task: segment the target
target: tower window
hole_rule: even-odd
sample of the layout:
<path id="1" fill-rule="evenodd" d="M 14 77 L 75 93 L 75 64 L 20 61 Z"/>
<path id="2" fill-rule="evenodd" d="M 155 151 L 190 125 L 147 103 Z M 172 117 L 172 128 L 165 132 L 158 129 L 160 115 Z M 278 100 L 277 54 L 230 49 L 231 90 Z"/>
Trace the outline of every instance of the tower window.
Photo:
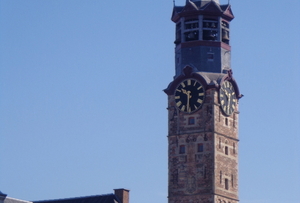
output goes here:
<path id="1" fill-rule="evenodd" d="M 177 23 L 176 26 L 176 39 L 174 43 L 177 44 L 181 43 L 181 23 Z"/>
<path id="2" fill-rule="evenodd" d="M 236 127 L 236 114 L 233 114 L 233 127 Z"/>
<path id="3" fill-rule="evenodd" d="M 235 143 L 233 143 L 233 154 L 237 153 L 236 152 L 236 148 L 235 150 L 236 146 L 235 148 Z"/>
<path id="4" fill-rule="evenodd" d="M 187 32 L 183 33 L 185 34 L 185 41 L 191 41 L 198 40 L 199 31 L 189 31 L 191 32 Z"/>
<path id="5" fill-rule="evenodd" d="M 185 145 L 180 145 L 179 152 L 179 154 L 185 154 Z"/>
<path id="6" fill-rule="evenodd" d="M 225 154 L 228 155 L 228 146 L 225 146 Z"/>
<path id="7" fill-rule="evenodd" d="M 195 117 L 189 117 L 188 120 L 188 124 L 191 125 L 195 124 Z"/>
<path id="8" fill-rule="evenodd" d="M 204 134 L 204 141 L 207 141 L 208 140 L 207 135 L 208 134 Z"/>
<path id="9" fill-rule="evenodd" d="M 225 44 L 229 44 L 230 37 L 229 36 L 229 24 L 227 22 L 223 21 L 222 22 L 222 42 L 227 43 Z"/>
<path id="10" fill-rule="evenodd" d="M 185 30 L 187 30 L 199 28 L 199 26 L 198 19 L 191 19 L 193 20 L 189 20 L 185 21 Z"/>
<path id="11" fill-rule="evenodd" d="M 204 19 L 203 22 L 203 40 L 209 40 L 216 41 L 218 38 L 218 21 L 216 20 L 208 19 Z"/>
<path id="12" fill-rule="evenodd" d="M 225 189 L 228 190 L 229 188 L 229 181 L 226 177 L 225 182 Z"/>
<path id="13" fill-rule="evenodd" d="M 198 152 L 203 152 L 204 151 L 204 147 L 203 143 L 199 143 L 198 146 Z"/>
<path id="14" fill-rule="evenodd" d="M 185 21 L 184 30 L 185 28 L 184 36 L 185 34 L 185 41 L 191 41 L 198 40 L 199 38 L 199 24 L 198 19 L 193 19 Z"/>

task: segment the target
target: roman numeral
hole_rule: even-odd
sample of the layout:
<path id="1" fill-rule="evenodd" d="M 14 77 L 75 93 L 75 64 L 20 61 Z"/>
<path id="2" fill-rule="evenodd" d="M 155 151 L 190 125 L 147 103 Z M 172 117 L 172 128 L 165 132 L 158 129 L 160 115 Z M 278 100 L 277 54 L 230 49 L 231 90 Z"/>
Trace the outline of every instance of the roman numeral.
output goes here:
<path id="1" fill-rule="evenodd" d="M 176 104 L 178 107 L 182 104 L 181 100 L 180 102 L 179 100 Z"/>
<path id="2" fill-rule="evenodd" d="M 185 111 L 186 106 L 184 104 L 181 109 L 181 111 Z"/>

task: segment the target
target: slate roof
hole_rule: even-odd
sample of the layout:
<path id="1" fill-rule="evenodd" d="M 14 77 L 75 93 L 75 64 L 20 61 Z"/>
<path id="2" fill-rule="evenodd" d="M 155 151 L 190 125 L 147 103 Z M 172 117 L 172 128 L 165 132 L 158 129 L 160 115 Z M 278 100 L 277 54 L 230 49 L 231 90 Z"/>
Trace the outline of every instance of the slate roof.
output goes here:
<path id="1" fill-rule="evenodd" d="M 112 194 L 107 194 L 105 195 L 99 195 L 82 197 L 70 198 L 65 199 L 47 200 L 37 201 L 33 201 L 33 203 L 121 203 L 121 202 L 116 195 Z"/>
<path id="2" fill-rule="evenodd" d="M 211 1 L 199 1 L 197 2 L 190 2 L 192 3 L 199 9 L 204 9 L 205 6 L 209 3 L 211 3 Z M 174 6 L 174 10 L 178 13 L 179 13 L 186 7 L 184 6 Z M 228 5 L 227 4 L 223 5 L 221 5 L 215 4 L 217 5 L 222 9 L 220 10 L 225 11 L 228 7 Z"/>

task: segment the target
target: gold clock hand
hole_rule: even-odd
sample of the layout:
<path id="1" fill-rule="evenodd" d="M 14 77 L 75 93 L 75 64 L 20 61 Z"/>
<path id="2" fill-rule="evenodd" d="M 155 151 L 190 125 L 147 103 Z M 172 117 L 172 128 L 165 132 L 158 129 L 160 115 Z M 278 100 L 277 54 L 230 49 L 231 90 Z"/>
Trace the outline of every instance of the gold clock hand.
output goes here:
<path id="1" fill-rule="evenodd" d="M 230 112 L 229 113 L 230 109 L 230 105 L 231 99 L 231 94 L 228 94 L 228 103 L 227 104 L 228 108 L 227 106 L 228 112 L 229 114 Z"/>
<path id="2" fill-rule="evenodd" d="M 190 101 L 191 95 L 190 94 L 191 92 L 190 91 L 186 91 L 187 99 L 187 109 L 190 113 Z"/>

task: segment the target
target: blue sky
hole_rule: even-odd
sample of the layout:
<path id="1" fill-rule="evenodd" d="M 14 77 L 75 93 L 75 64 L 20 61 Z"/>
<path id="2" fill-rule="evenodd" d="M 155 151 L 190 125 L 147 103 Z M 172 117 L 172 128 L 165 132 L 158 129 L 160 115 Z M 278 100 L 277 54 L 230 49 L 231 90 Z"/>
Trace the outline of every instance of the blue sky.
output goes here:
<path id="1" fill-rule="evenodd" d="M 130 202 L 167 202 L 167 98 L 163 91 L 172 80 L 175 73 L 174 64 L 174 23 L 170 20 L 173 4 L 172 0 L 152 1 L 45 0 L 0 0 L 0 7 L 0 161 L 0 191 L 11 197 L 27 200 L 40 200 L 112 193 L 112 189 L 126 188 L 131 190 Z M 239 165 L 240 173 L 239 182 L 241 203 L 298 203 L 300 198 L 300 153 L 299 106 L 300 92 L 299 88 L 300 62 L 300 4 L 299 0 L 273 1 L 248 1 L 230 0 L 235 17 L 231 25 L 232 67 L 241 92 L 244 96 L 240 101 L 240 128 Z M 175 0 L 177 5 L 182 5 L 184 1 Z"/>

